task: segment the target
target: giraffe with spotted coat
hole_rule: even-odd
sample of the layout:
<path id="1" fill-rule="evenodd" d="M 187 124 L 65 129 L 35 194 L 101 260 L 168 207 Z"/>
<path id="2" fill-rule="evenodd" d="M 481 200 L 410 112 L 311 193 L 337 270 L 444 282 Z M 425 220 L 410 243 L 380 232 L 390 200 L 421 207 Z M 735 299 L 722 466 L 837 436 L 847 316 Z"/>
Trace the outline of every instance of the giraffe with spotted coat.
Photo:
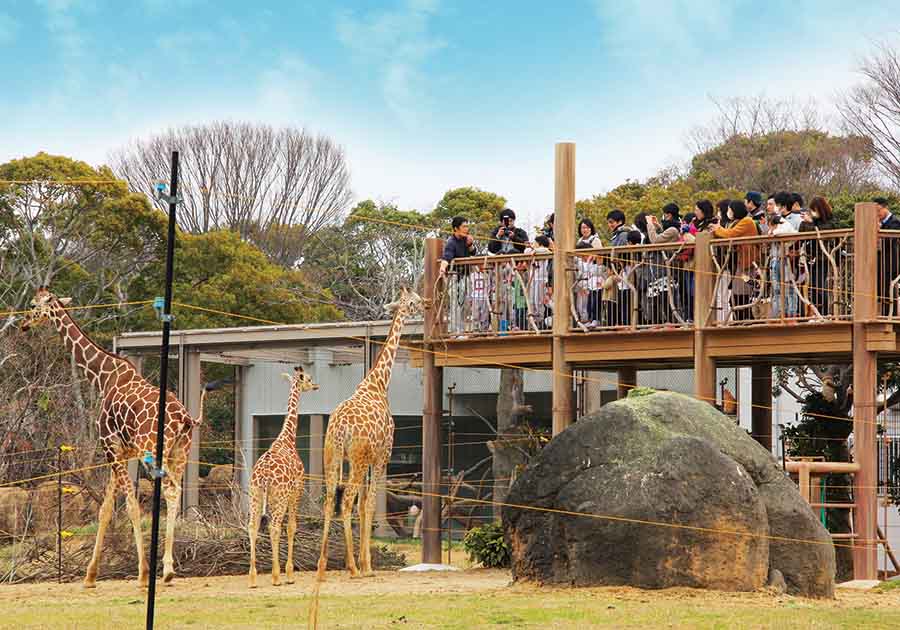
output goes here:
<path id="1" fill-rule="evenodd" d="M 346 553 L 346 564 L 352 578 L 373 576 L 370 541 L 376 497 L 376 484 L 386 471 L 393 444 L 394 424 L 388 402 L 388 388 L 405 320 L 422 312 L 423 300 L 414 292 L 403 288 L 399 300 L 385 307 L 394 313 L 392 323 L 385 343 L 373 367 L 358 386 L 352 396 L 338 405 L 330 416 L 324 444 L 323 463 L 326 491 L 323 532 L 317 570 L 314 599 L 310 611 L 310 625 L 315 627 L 317 623 L 318 585 L 323 579 L 327 564 L 328 533 L 334 509 L 336 491 L 342 472 L 344 459 L 349 462 L 349 472 L 342 499 L 341 506 Z M 353 506 L 358 493 L 360 498 L 358 504 L 360 537 L 359 568 L 355 560 L 351 519 Z"/>
<path id="2" fill-rule="evenodd" d="M 282 521 L 287 515 L 287 554 L 285 570 L 287 584 L 294 584 L 293 546 L 297 523 L 297 508 L 303 492 L 305 470 L 296 448 L 299 401 L 302 392 L 319 390 L 319 386 L 298 365 L 293 375 L 283 374 L 291 383 L 287 412 L 282 429 L 269 448 L 254 465 L 250 480 L 250 514 L 248 526 L 251 552 L 249 579 L 250 588 L 257 587 L 256 542 L 261 518 L 268 505 L 269 521 L 268 525 L 272 551 L 272 585 L 280 586 L 279 547 Z"/>
<path id="3" fill-rule="evenodd" d="M 143 549 L 140 507 L 127 468 L 127 461 L 156 451 L 159 396 L 159 390 L 140 375 L 131 362 L 100 347 L 85 334 L 66 310 L 72 298 L 59 298 L 42 286 L 36 293 L 31 303 L 31 308 L 23 317 L 21 328 L 24 332 L 48 320 L 54 326 L 75 363 L 101 393 L 102 401 L 97 421 L 99 441 L 110 468 L 110 475 L 100 509 L 95 544 L 83 584 L 85 588 L 95 588 L 105 532 L 111 518 L 117 493 L 125 495 L 127 512 L 131 521 L 138 559 L 138 583 L 145 588 L 149 580 L 149 565 Z M 206 392 L 204 388 L 199 418 L 193 418 L 173 393 L 167 392 L 165 415 L 165 446 L 163 466 L 166 474 L 162 479 L 167 518 L 163 569 L 164 582 L 169 585 L 175 576 L 173 554 L 174 530 L 181 497 L 181 479 L 189 453 L 193 429 L 200 424 Z"/>

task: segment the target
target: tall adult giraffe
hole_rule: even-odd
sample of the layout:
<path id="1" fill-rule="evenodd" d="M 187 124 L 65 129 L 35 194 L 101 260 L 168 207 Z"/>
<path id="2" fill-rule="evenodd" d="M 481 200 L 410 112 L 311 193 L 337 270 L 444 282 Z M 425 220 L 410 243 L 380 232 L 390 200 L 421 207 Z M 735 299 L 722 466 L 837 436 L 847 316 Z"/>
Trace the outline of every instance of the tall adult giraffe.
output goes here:
<path id="1" fill-rule="evenodd" d="M 388 389 L 405 319 L 422 312 L 423 301 L 417 294 L 404 288 L 398 300 L 385 308 L 394 311 L 393 320 L 385 343 L 375 364 L 356 389 L 352 396 L 337 406 L 329 419 L 324 445 L 323 462 L 326 491 L 323 531 L 313 600 L 310 610 L 310 625 L 315 628 L 317 621 L 319 583 L 323 581 L 327 563 L 328 534 L 334 509 L 335 495 L 345 458 L 349 463 L 349 474 L 342 498 L 341 511 L 346 549 L 346 562 L 352 578 L 372 576 L 370 539 L 376 495 L 376 484 L 384 473 L 388 464 L 393 442 L 394 424 L 388 401 Z M 351 520 L 353 505 L 358 493 L 360 494 L 359 507 L 360 550 L 359 569 L 355 561 Z"/>
<path id="2" fill-rule="evenodd" d="M 283 374 L 291 383 L 287 411 L 281 431 L 270 447 L 254 465 L 250 480 L 250 512 L 248 527 L 251 550 L 249 581 L 250 588 L 257 587 L 256 552 L 256 542 L 261 517 L 267 506 L 270 517 L 268 525 L 272 550 L 272 582 L 274 586 L 280 586 L 279 544 L 282 520 L 287 514 L 287 556 L 285 570 L 287 584 L 294 584 L 293 546 L 297 520 L 297 507 L 303 492 L 305 470 L 297 451 L 296 440 L 300 397 L 302 392 L 319 390 L 319 386 L 298 365 L 293 375 Z"/>
<path id="3" fill-rule="evenodd" d="M 138 578 L 140 586 L 147 586 L 149 578 L 148 560 L 143 551 L 139 504 L 127 468 L 127 461 L 147 453 L 155 453 L 158 418 L 159 390 L 142 377 L 128 360 L 108 352 L 93 342 L 81 329 L 65 309 L 71 298 L 59 298 L 42 286 L 36 293 L 21 325 L 21 330 L 27 330 L 49 320 L 55 327 L 78 367 L 82 369 L 90 382 L 99 389 L 102 397 L 101 409 L 97 419 L 99 440 L 111 470 L 100 512 L 95 544 L 84 581 L 85 588 L 95 588 L 104 535 L 112 514 L 117 491 L 125 495 L 127 510 L 132 524 L 139 565 Z M 165 428 L 166 444 L 163 465 L 166 474 L 162 479 L 167 519 L 164 558 L 164 582 L 169 584 L 175 575 L 173 556 L 174 529 L 180 501 L 182 475 L 190 448 L 193 428 L 199 424 L 203 415 L 204 389 L 199 419 L 192 418 L 173 393 L 167 391 Z"/>

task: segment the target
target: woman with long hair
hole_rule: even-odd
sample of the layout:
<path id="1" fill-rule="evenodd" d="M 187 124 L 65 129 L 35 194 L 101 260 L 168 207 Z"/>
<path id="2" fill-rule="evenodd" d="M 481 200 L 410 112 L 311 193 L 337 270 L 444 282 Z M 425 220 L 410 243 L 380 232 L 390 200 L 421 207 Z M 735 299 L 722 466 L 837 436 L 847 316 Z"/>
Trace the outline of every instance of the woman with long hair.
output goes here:
<path id="1" fill-rule="evenodd" d="M 753 251 L 752 246 L 737 246 L 736 267 L 731 284 L 731 293 L 732 313 L 735 321 L 745 321 L 752 318 L 750 305 L 754 288 L 751 279 L 753 275 L 752 266 L 752 259 Z M 729 227 L 716 227 L 712 230 L 714 238 L 737 238 L 757 235 L 757 228 L 744 202 L 739 200 L 734 200 L 729 203 L 726 217 L 730 222 Z"/>
<path id="2" fill-rule="evenodd" d="M 826 257 L 822 255 L 819 247 L 817 234 L 816 240 L 807 240 L 805 248 L 809 273 L 809 298 L 821 316 L 826 317 L 833 314 L 828 288 L 830 273 L 829 263 Z M 802 214 L 799 232 L 817 232 L 834 228 L 833 211 L 828 201 L 823 196 L 815 196 L 810 202 L 808 210 Z"/>

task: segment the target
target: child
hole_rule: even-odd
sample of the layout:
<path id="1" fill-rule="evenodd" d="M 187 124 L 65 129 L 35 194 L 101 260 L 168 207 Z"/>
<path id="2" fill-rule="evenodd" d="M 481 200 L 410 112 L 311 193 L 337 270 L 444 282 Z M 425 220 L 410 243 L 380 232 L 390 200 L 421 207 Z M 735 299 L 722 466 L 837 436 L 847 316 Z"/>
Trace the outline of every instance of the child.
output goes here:
<path id="1" fill-rule="evenodd" d="M 527 262 L 523 260 L 518 260 L 515 265 L 515 272 L 513 280 L 513 306 L 514 320 L 513 322 L 514 330 L 524 331 L 528 329 L 527 316 L 528 312 L 526 295 L 528 266 Z"/>
<path id="2" fill-rule="evenodd" d="M 485 273 L 483 265 L 476 265 L 469 278 L 472 328 L 475 332 L 487 332 L 490 328 L 490 323 L 489 274 Z"/>

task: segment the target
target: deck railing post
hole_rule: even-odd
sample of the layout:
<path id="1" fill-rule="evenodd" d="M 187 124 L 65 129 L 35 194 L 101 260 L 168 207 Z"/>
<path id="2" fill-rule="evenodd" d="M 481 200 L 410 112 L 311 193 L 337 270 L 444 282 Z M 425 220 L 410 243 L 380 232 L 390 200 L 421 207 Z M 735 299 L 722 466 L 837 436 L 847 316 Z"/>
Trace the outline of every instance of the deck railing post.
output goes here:
<path id="1" fill-rule="evenodd" d="M 710 319 L 716 316 L 711 307 L 716 288 L 715 286 L 716 278 L 713 266 L 711 247 L 712 236 L 708 233 L 698 233 L 696 237 L 694 257 L 695 261 L 694 278 L 695 283 L 694 306 L 694 368 L 695 396 L 714 405 L 716 401 L 716 361 L 708 355 L 706 330 Z"/>
<path id="2" fill-rule="evenodd" d="M 853 459 L 861 468 L 854 478 L 855 530 L 858 536 L 853 548 L 854 579 L 877 579 L 877 511 L 876 488 L 877 481 L 876 460 L 876 401 L 877 353 L 868 349 L 866 335 L 866 324 L 877 317 L 877 278 L 878 218 L 876 205 L 872 203 L 858 203 L 855 207 L 853 278 L 854 282 L 853 307 L 853 430 L 854 437 Z"/>
<path id="3" fill-rule="evenodd" d="M 422 510 L 422 533 L 423 563 L 441 564 L 441 497 L 441 430 L 443 394 L 443 368 L 436 365 L 434 337 L 440 326 L 438 307 L 441 298 L 435 291 L 438 274 L 438 261 L 443 249 L 443 240 L 429 237 L 425 244 L 424 279 L 423 295 L 426 305 L 424 316 L 423 382 L 424 392 L 422 435 L 422 463 L 423 485 Z"/>
<path id="4" fill-rule="evenodd" d="M 570 305 L 571 297 L 568 271 L 568 253 L 574 249 L 575 241 L 575 143 L 557 143 L 555 147 L 555 201 L 553 269 L 553 318 L 552 365 L 553 373 L 552 406 L 552 427 L 553 435 L 560 433 L 574 421 L 573 368 L 565 359 L 564 338 L 569 332 L 571 322 Z"/>

